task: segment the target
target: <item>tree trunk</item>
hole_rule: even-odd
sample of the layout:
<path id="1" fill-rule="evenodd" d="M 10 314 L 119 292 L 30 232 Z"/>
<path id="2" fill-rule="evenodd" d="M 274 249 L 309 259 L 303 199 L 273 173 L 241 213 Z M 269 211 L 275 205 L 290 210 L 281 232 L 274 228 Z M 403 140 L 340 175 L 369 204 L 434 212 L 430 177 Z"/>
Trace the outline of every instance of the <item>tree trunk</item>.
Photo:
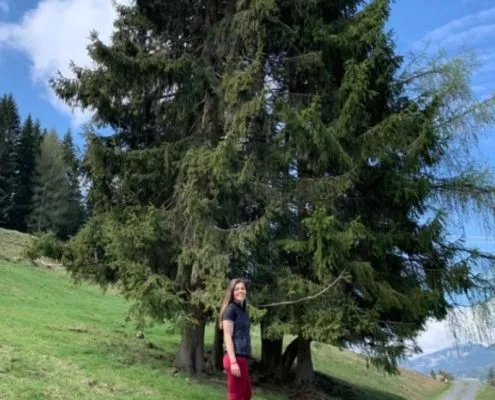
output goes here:
<path id="1" fill-rule="evenodd" d="M 210 361 L 210 367 L 214 370 L 219 371 L 223 370 L 223 364 L 222 360 L 223 356 L 223 331 L 219 329 L 218 323 L 215 323 L 215 330 L 214 339 L 211 358 Z"/>
<path id="2" fill-rule="evenodd" d="M 298 343 L 299 339 L 297 336 L 287 347 L 283 354 L 282 359 L 277 372 L 277 378 L 282 380 L 286 380 L 292 368 L 292 366 L 297 356 Z"/>
<path id="3" fill-rule="evenodd" d="M 309 340 L 299 337 L 297 348 L 297 359 L 296 372 L 295 383 L 298 385 L 305 385 L 314 383 L 315 377 L 312 360 L 311 349 L 311 340 Z"/>
<path id="4" fill-rule="evenodd" d="M 275 374 L 277 370 L 280 365 L 282 358 L 282 347 L 283 343 L 282 339 L 271 340 L 266 338 L 262 340 L 262 349 L 261 362 L 263 370 L 269 374 Z"/>
<path id="5" fill-rule="evenodd" d="M 282 358 L 283 339 L 270 339 L 266 338 L 266 326 L 262 323 L 260 328 L 261 332 L 262 347 L 261 350 L 261 364 L 263 371 L 270 375 L 275 374 L 280 365 Z"/>
<path id="6" fill-rule="evenodd" d="M 203 373 L 204 369 L 204 344 L 205 322 L 203 321 L 192 327 L 185 328 L 183 332 L 181 343 L 175 359 L 175 366 L 179 369 L 183 370 L 191 375 L 199 375 Z"/>

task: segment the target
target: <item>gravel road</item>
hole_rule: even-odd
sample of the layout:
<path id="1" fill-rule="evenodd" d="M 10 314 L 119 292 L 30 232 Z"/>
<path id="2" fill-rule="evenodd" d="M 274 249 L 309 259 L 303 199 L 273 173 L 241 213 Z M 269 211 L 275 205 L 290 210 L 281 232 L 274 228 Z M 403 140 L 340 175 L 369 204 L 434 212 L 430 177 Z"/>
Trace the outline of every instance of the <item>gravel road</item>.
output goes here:
<path id="1" fill-rule="evenodd" d="M 444 400 L 475 400 L 476 394 L 480 390 L 481 386 L 481 382 L 478 380 L 472 379 L 454 380 L 452 387 L 443 399 Z"/>

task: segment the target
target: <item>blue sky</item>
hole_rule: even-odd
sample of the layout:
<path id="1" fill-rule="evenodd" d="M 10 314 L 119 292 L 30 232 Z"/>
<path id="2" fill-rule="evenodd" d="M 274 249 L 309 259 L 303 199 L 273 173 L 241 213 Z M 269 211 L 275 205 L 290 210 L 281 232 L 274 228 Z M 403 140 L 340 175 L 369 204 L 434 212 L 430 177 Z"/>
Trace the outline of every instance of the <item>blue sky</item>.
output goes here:
<path id="1" fill-rule="evenodd" d="M 79 134 L 81 124 L 87 120 L 88 114 L 77 110 L 73 113 L 53 95 L 48 86 L 48 79 L 58 71 L 70 77 L 69 61 L 73 60 L 77 65 L 90 65 L 85 48 L 90 30 L 96 29 L 105 41 L 110 36 L 115 13 L 111 5 L 111 0 L 0 0 L 0 93 L 12 92 L 16 98 L 23 118 L 29 113 L 41 120 L 44 126 L 56 129 L 61 135 L 71 126 L 82 145 Z M 394 31 L 398 52 L 405 54 L 422 49 L 421 43 L 430 42 L 430 50 L 439 44 L 451 54 L 464 49 L 477 50 L 483 65 L 473 78 L 472 85 L 477 95 L 484 97 L 495 92 L 495 0 L 398 0 L 393 4 L 389 28 Z M 471 220 L 465 225 L 468 242 L 487 251 L 495 251 L 494 241 L 485 235 L 476 220 Z M 448 334 L 444 324 L 433 323 L 426 334 L 421 337 L 420 342 L 428 352 L 438 349 L 440 342 L 445 341 Z M 495 167 L 495 141 L 490 134 L 495 134 L 494 129 L 481 140 L 477 157 Z M 435 339 L 435 335 L 440 335 L 441 339 Z"/>

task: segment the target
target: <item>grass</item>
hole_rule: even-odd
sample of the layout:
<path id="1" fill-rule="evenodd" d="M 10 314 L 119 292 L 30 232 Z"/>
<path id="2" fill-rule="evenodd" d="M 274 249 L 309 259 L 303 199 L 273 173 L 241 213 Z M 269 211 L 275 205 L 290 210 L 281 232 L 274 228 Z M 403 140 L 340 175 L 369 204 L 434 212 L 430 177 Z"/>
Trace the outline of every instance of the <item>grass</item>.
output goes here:
<path id="1" fill-rule="evenodd" d="M 0 398 L 5 400 L 70 399 L 155 399 L 168 400 L 191 399 L 224 399 L 224 389 L 221 383 L 205 383 L 197 382 L 172 371 L 172 354 L 179 338 L 172 334 L 165 335 L 163 325 L 146 331 L 147 340 L 137 339 L 131 326 L 124 324 L 127 306 L 122 298 L 112 294 L 103 295 L 99 289 L 86 285 L 74 286 L 64 272 L 4 263 L 0 265 L 0 307 L 2 311 L 0 330 Z M 265 400 L 281 399 L 280 395 L 257 392 L 257 398 Z M 156 345 L 150 347 L 150 341 Z"/>
<path id="2" fill-rule="evenodd" d="M 161 324 L 144 330 L 145 339 L 138 339 L 132 325 L 125 323 L 128 305 L 124 299 L 112 292 L 105 294 L 98 288 L 85 284 L 75 286 L 63 269 L 49 269 L 0 261 L 0 400 L 92 399 L 115 399 L 206 400 L 225 399 L 225 387 L 222 374 L 201 382 L 176 373 L 172 367 L 173 355 L 180 338 Z M 391 377 L 383 374 L 371 367 L 367 369 L 364 360 L 355 354 L 317 343 L 314 347 L 314 366 L 323 374 L 330 375 L 332 384 L 328 387 L 327 396 L 344 399 L 393 400 L 435 399 L 446 388 L 445 384 L 439 383 L 428 377 L 408 371 L 402 371 L 401 376 Z M 288 398 L 291 392 L 276 391 L 272 388 L 260 388 L 257 384 L 254 400 L 279 400 Z M 16 240 L 10 240 L 7 247 L 3 241 L 5 232 L 0 232 L 0 253 L 8 249 L 11 255 L 16 252 Z M 259 329 L 253 329 L 254 354 L 259 356 Z M 211 342 L 212 331 L 208 331 L 206 341 Z"/>
<path id="3" fill-rule="evenodd" d="M 24 251 L 27 247 L 31 240 L 31 236 L 26 234 L 0 228 L 0 260 L 15 262 L 21 261 L 25 259 Z"/>
<path id="4" fill-rule="evenodd" d="M 495 387 L 488 385 L 484 385 L 477 395 L 475 400 L 491 400 L 495 399 Z"/>
<path id="5" fill-rule="evenodd" d="M 363 358 L 354 353 L 337 349 L 330 346 L 316 344 L 313 351 L 315 368 L 333 377 L 338 383 L 343 396 L 359 399 L 364 398 L 371 400 L 397 400 L 401 399 L 414 400 L 435 399 L 447 390 L 448 385 L 436 381 L 431 378 L 409 370 L 401 369 L 399 376 L 389 376 L 372 367 L 366 368 L 366 364 Z M 363 394 L 362 398 L 359 393 Z"/>
<path id="6" fill-rule="evenodd" d="M 111 294 L 103 295 L 99 289 L 86 285 L 74 286 L 64 272 L 3 263 L 0 266 L 0 306 L 2 313 L 0 328 L 0 398 L 5 400 L 70 399 L 153 399 L 168 400 L 191 399 L 224 399 L 224 389 L 222 383 L 203 383 L 194 381 L 172 371 L 172 354 L 179 338 L 174 335 L 165 335 L 163 325 L 146 331 L 147 340 L 137 339 L 131 326 L 124 324 L 127 306 L 122 298 Z M 257 392 L 257 398 L 265 400 L 281 399 L 280 395 Z M 149 346 L 150 341 L 156 345 Z"/>

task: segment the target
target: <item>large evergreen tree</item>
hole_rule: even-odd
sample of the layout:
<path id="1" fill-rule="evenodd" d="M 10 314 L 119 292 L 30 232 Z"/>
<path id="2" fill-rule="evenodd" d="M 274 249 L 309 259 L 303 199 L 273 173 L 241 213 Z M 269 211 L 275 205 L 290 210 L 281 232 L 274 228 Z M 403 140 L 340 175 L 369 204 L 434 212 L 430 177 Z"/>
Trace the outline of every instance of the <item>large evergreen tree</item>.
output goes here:
<path id="1" fill-rule="evenodd" d="M 13 197 L 12 218 L 12 228 L 16 230 L 25 232 L 27 229 L 27 220 L 32 211 L 32 207 L 36 161 L 39 150 L 39 135 L 36 130 L 35 125 L 30 114 L 26 119 L 22 127 L 16 155 L 16 165 L 18 166 L 17 179 L 17 189 Z"/>
<path id="2" fill-rule="evenodd" d="M 41 123 L 39 119 L 37 119 L 34 124 L 34 135 L 37 139 L 37 153 L 35 154 L 39 155 L 40 153 L 41 147 L 41 143 L 44 135 L 43 131 L 41 127 Z"/>
<path id="3" fill-rule="evenodd" d="M 489 174 L 466 163 L 453 163 L 452 150 L 460 139 L 471 144 L 480 130 L 493 121 L 493 99 L 479 104 L 474 101 L 467 85 L 469 64 L 462 59 L 430 65 L 399 75 L 401 59 L 394 54 L 393 45 L 384 30 L 388 12 L 388 1 L 374 1 L 350 18 L 345 13 L 340 23 L 332 23 L 334 5 L 328 5 L 328 12 L 309 3 L 284 14 L 283 26 L 294 26 L 294 21 L 305 20 L 300 32 L 280 48 L 284 55 L 271 70 L 275 108 L 279 115 L 288 161 L 279 191 L 286 208 L 272 224 L 273 228 L 266 239 L 270 249 L 258 258 L 259 265 L 268 264 L 273 268 L 259 268 L 255 278 L 264 302 L 283 297 L 293 300 L 319 292 L 342 273 L 349 275 L 330 291 L 308 303 L 298 303 L 269 311 L 263 322 L 268 367 L 272 367 L 270 360 L 277 359 L 287 369 L 297 356 L 296 382 L 304 383 L 313 380 L 310 346 L 312 340 L 363 348 L 375 364 L 395 372 L 397 360 L 407 352 L 407 342 L 414 339 L 428 318 L 442 319 L 455 304 L 451 299 L 457 295 L 466 295 L 472 299 L 493 295 L 493 285 L 477 273 L 477 264 L 494 262 L 493 256 L 471 249 L 461 242 L 449 242 L 445 214 L 474 206 L 475 212 L 493 212 L 495 188 Z M 298 337 L 281 358 L 281 336 L 288 332 Z M 415 88 L 413 96 L 405 96 Z"/>
<path id="4" fill-rule="evenodd" d="M 177 362 L 190 372 L 202 372 L 204 323 L 214 316 L 226 277 L 239 274 L 252 280 L 253 299 L 262 303 L 282 297 L 293 300 L 322 291 L 310 304 L 298 303 L 270 309 L 263 321 L 263 337 L 277 341 L 285 332 L 298 336 L 285 358 L 269 351 L 289 368 L 297 357 L 297 381 L 312 381 L 311 341 L 363 346 L 375 362 L 391 371 L 406 350 L 405 341 L 414 337 L 429 317 L 444 318 L 449 308 L 448 295 L 473 292 L 486 282 L 476 279 L 471 266 L 491 257 L 448 241 L 441 212 L 425 222 L 425 215 L 434 210 L 432 199 L 448 199 L 462 206 L 473 203 L 485 209 L 492 207 L 494 188 L 479 172 L 461 167 L 446 177 L 444 165 L 451 145 L 465 122 L 489 122 L 492 103 L 476 105 L 466 94 L 464 66 L 454 63 L 400 77 L 401 61 L 384 29 L 389 10 L 387 0 L 330 2 L 318 0 L 194 1 L 138 0 L 133 7 L 120 7 L 115 33 L 109 46 L 93 36 L 88 50 L 96 66 L 92 70 L 74 66 L 75 80 L 59 78 L 53 82 L 57 94 L 70 104 L 95 109 L 94 123 L 114 129 L 111 136 L 90 135 L 85 164 L 91 183 L 89 198 L 93 215 L 74 240 L 68 266 L 76 277 L 91 279 L 103 285 L 118 281 L 125 296 L 138 300 L 134 311 L 160 318 L 174 318 L 184 329 Z M 345 273 L 345 278 L 326 291 L 331 281 Z"/>
<path id="5" fill-rule="evenodd" d="M 9 212 L 11 189 L 11 172 L 12 168 L 11 159 L 11 152 L 12 144 L 8 132 L 5 128 L 5 122 L 2 104 L 0 102 L 0 226 L 4 227 L 7 225 Z"/>
<path id="6" fill-rule="evenodd" d="M 176 362 L 190 372 L 201 372 L 203 368 L 203 340 L 205 321 L 217 307 L 232 252 L 228 248 L 233 240 L 228 229 L 259 218 L 259 208 L 254 200 L 263 188 L 250 186 L 250 177 L 256 170 L 240 145 L 241 127 L 238 121 L 249 107 L 234 112 L 238 95 L 252 84 L 249 80 L 238 87 L 233 79 L 243 68 L 236 70 L 237 56 L 229 55 L 231 46 L 218 46 L 212 34 L 225 35 L 213 8 L 205 16 L 200 9 L 185 3 L 139 2 L 136 7 L 120 8 L 121 17 L 117 22 L 117 31 L 110 46 L 105 45 L 94 36 L 89 51 L 98 66 L 94 71 L 75 67 L 76 81 L 60 78 L 55 84 L 56 92 L 70 103 L 94 108 L 96 123 L 112 126 L 115 133 L 112 137 L 91 137 L 87 159 L 89 174 L 92 180 L 89 196 L 93 216 L 74 242 L 76 251 L 70 269 L 80 276 L 90 276 L 104 283 L 119 278 L 124 293 L 139 300 L 140 310 L 161 318 L 179 316 L 184 328 L 183 341 Z M 228 111 L 222 107 L 222 85 L 226 85 L 225 96 L 231 98 Z M 263 95 L 260 91 L 251 107 L 261 111 Z M 235 10 L 223 5 L 217 12 L 232 16 Z M 263 78 L 257 75 L 257 87 L 263 86 Z M 230 57 L 229 65 L 221 63 L 222 57 Z M 256 23 L 257 11 L 247 18 Z M 240 31 L 233 36 L 248 41 Z M 249 55 L 257 50 L 249 43 Z M 152 20 L 147 17 L 159 16 L 165 20 Z M 223 72 L 228 72 L 223 82 L 219 78 Z M 249 126 L 247 114 L 242 125 Z M 227 29 L 234 29 L 234 22 Z"/>
<path id="7" fill-rule="evenodd" d="M 8 228 L 12 228 L 14 215 L 13 204 L 14 197 L 19 187 L 19 177 L 17 165 L 17 151 L 19 146 L 20 132 L 20 119 L 16 102 L 11 94 L 3 96 L 0 100 L 0 226 Z"/>
<path id="8" fill-rule="evenodd" d="M 66 168 L 66 173 L 69 184 L 69 205 L 66 224 L 68 230 L 61 235 L 63 236 L 69 237 L 74 235 L 79 229 L 84 221 L 84 214 L 85 214 L 83 202 L 80 185 L 81 168 L 73 138 L 71 131 L 69 130 L 64 136 L 62 142 L 63 154 L 63 158 Z"/>
<path id="9" fill-rule="evenodd" d="M 36 166 L 35 182 L 33 200 L 33 208 L 29 220 L 29 226 L 31 231 L 38 232 L 45 232 L 49 231 L 62 238 L 66 238 L 68 221 L 67 217 L 71 206 L 70 197 L 70 184 L 66 173 L 67 169 L 64 160 L 64 154 L 62 145 L 55 131 L 51 131 L 47 135 L 43 137 L 40 154 Z"/>

